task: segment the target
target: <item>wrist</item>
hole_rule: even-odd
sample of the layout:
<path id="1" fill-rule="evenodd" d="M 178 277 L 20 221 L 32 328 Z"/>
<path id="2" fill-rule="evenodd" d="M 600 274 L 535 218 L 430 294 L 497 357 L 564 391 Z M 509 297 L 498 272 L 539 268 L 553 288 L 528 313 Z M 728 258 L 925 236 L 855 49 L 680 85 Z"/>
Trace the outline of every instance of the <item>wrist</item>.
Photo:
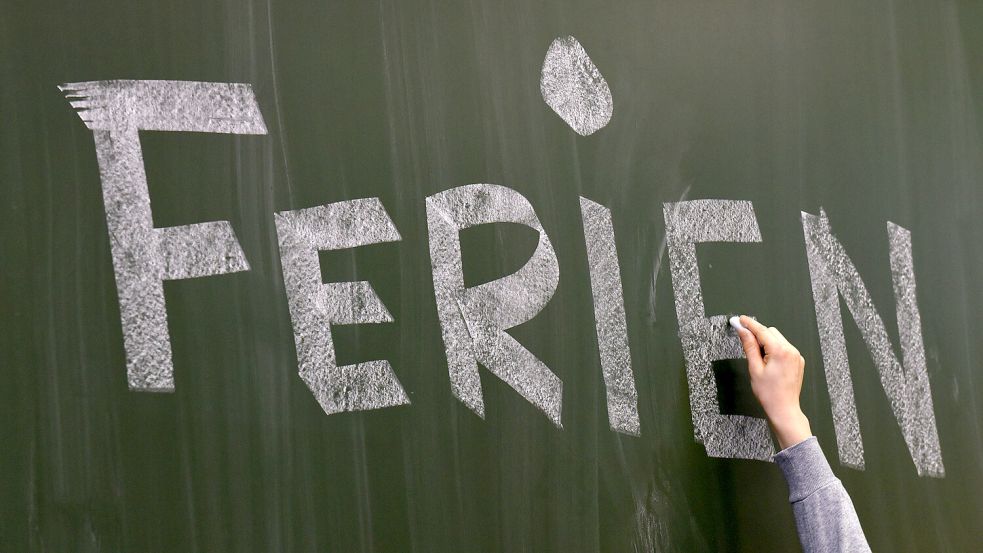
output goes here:
<path id="1" fill-rule="evenodd" d="M 808 419 L 799 407 L 784 412 L 775 414 L 768 413 L 768 417 L 769 423 L 775 436 L 779 443 L 780 449 L 786 449 L 803 441 L 812 435 L 811 428 Z"/>

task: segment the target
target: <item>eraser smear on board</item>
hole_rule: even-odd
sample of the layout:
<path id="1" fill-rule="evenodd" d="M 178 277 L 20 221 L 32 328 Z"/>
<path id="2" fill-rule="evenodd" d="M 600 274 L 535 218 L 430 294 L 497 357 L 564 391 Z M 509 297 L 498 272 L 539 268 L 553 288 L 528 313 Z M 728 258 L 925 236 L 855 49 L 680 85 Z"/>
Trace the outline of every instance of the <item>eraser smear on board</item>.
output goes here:
<path id="1" fill-rule="evenodd" d="M 730 325 L 737 331 L 744 329 L 745 327 L 741 324 L 739 316 L 732 316 L 729 320 Z"/>

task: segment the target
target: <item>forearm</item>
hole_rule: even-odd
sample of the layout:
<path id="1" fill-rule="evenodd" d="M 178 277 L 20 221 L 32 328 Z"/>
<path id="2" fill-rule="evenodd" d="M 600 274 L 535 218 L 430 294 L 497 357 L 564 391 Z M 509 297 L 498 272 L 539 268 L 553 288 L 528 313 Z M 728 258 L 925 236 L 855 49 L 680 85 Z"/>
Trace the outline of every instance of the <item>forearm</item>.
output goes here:
<path id="1" fill-rule="evenodd" d="M 790 497 L 800 539 L 805 553 L 870 552 L 869 548 L 851 499 L 840 481 L 834 475 L 815 437 L 811 437 L 778 453 L 774 459 L 783 472 L 789 487 Z"/>

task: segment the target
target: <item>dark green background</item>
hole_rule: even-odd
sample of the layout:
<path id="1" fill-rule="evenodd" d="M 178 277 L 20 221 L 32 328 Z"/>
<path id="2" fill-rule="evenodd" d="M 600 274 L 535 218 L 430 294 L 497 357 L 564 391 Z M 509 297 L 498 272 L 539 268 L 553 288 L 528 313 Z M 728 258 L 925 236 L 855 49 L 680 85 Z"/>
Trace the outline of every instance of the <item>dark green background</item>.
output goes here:
<path id="1" fill-rule="evenodd" d="M 977 2 L 839 1 L 478 2 L 425 1 L 0 1 L 0 283 L 0 551 L 291 551 L 385 552 L 794 551 L 798 546 L 784 481 L 773 464 L 708 458 L 693 437 L 664 239 L 661 203 L 689 197 L 753 200 L 764 243 L 705 245 L 698 248 L 708 313 L 750 312 L 782 329 L 808 359 L 803 405 L 877 552 L 979 551 L 983 520 L 983 340 L 983 190 L 983 7 Z M 165 284 L 177 390 L 163 395 L 128 392 L 117 300 L 92 136 L 55 87 L 61 82 L 120 78 L 251 82 L 270 131 L 268 136 L 142 133 L 156 226 L 231 220 L 252 271 Z M 488 419 L 478 419 L 451 395 L 430 278 L 424 198 L 439 191 L 476 181 L 510 186 L 530 199 L 557 251 L 561 275 L 557 294 L 537 318 L 511 331 L 564 380 L 563 431 L 487 371 L 482 371 Z M 885 221 L 911 229 L 925 343 L 946 478 L 918 478 L 869 356 L 852 321 L 845 325 L 868 466 L 865 473 L 838 467 L 799 214 L 822 208 L 861 273 L 898 349 Z M 341 362 L 387 358 L 412 399 L 412 406 L 326 416 L 298 377 L 272 212 L 370 196 L 380 196 L 404 241 L 321 256 L 326 280 L 369 279 L 397 320 L 394 324 L 336 328 L 334 334 Z M 608 430 L 577 195 L 610 207 L 616 229 L 642 428 L 641 438 L 623 436 Z M 608 127 L 580 138 L 546 107 L 539 92 L 539 69 L 551 40 L 570 33 L 579 39 L 611 86 L 615 111 Z M 467 282 L 490 280 L 520 267 L 535 246 L 535 234 L 521 227 L 497 224 L 464 232 Z M 748 389 L 734 366 L 721 378 L 723 403 L 746 413 Z"/>

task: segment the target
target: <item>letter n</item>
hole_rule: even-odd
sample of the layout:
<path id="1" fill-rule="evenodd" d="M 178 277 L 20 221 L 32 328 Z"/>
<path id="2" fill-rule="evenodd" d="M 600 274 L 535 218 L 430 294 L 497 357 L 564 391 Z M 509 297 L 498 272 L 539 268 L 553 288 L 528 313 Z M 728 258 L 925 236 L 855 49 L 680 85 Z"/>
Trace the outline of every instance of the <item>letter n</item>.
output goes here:
<path id="1" fill-rule="evenodd" d="M 870 352 L 919 476 L 944 477 L 944 470 L 926 364 L 919 310 L 916 299 L 910 231 L 892 223 L 887 223 L 891 269 L 903 358 L 903 364 L 898 361 L 883 322 L 859 274 L 840 243 L 831 232 L 827 215 L 822 210 L 818 217 L 802 211 L 801 215 L 825 372 L 831 401 L 840 462 L 852 468 L 864 469 L 864 453 L 847 354 L 839 298 L 843 298 Z"/>

